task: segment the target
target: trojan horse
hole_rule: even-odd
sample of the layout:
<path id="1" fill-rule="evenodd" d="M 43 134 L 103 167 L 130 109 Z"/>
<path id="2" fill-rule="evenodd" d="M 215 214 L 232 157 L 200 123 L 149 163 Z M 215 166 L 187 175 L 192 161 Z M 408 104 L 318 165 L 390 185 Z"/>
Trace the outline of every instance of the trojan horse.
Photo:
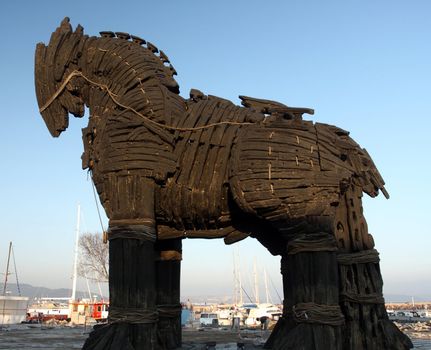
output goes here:
<path id="1" fill-rule="evenodd" d="M 273 254 L 280 256 L 284 298 L 283 313 L 266 344 L 266 348 L 319 350 L 336 349 L 410 349 L 411 341 L 388 319 L 383 298 L 379 258 L 362 212 L 362 193 L 375 197 L 380 191 L 387 196 L 383 180 L 367 152 L 338 127 L 304 120 L 303 113 L 314 114 L 312 109 L 290 107 L 276 101 L 240 96 L 242 105 L 192 89 L 188 99 L 181 97 L 174 76 L 176 72 L 165 53 L 149 42 L 123 32 L 102 32 L 100 37 L 84 35 L 81 25 L 74 32 L 67 17 L 52 35 L 48 45 L 37 44 L 35 68 L 36 90 L 40 112 L 52 136 L 56 137 L 68 127 L 68 114 L 83 117 L 86 105 L 89 110 L 89 124 L 83 131 L 83 168 L 89 170 L 109 220 L 110 281 L 110 311 L 107 325 L 95 327 L 83 349 L 172 349 L 181 346 L 180 305 L 180 262 L 182 258 L 181 243 L 184 238 L 223 238 L 228 245 L 250 236 L 255 238 Z"/>

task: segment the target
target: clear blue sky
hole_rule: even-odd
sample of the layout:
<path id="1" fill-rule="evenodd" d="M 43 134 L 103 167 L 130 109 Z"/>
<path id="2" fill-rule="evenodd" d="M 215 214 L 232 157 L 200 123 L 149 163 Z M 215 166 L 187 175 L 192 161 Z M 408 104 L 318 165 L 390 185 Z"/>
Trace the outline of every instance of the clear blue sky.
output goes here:
<path id="1" fill-rule="evenodd" d="M 90 182 L 80 163 L 82 148 L 80 130 L 88 120 L 71 119 L 69 129 L 58 139 L 51 138 L 39 115 L 34 90 L 34 52 L 36 43 L 49 40 L 50 35 L 65 16 L 70 16 L 72 25 L 82 24 L 87 34 L 96 35 L 101 30 L 124 31 L 143 37 L 165 51 L 178 72 L 181 94 L 186 97 L 191 87 L 238 102 L 237 96 L 241 94 L 280 101 L 289 105 L 315 108 L 313 120 L 336 125 L 350 131 L 353 138 L 369 151 L 385 180 L 392 199 L 386 201 L 383 196 L 365 201 L 365 215 L 382 259 L 381 265 L 387 294 L 431 295 L 431 275 L 430 184 L 431 160 L 428 142 L 430 138 L 431 46 L 431 1 L 375 1 L 260 1 L 252 0 L 188 1 L 31 1 L 15 0 L 2 3 L 0 15 L 1 48 L 0 63 L 0 144 L 2 150 L 0 192 L 0 269 L 4 271 L 8 241 L 14 242 L 20 280 L 27 283 L 52 287 L 70 287 L 77 202 L 83 206 L 83 230 L 100 231 Z M 232 247 L 217 241 L 185 241 L 183 268 L 183 294 L 230 294 L 232 289 Z M 280 286 L 279 259 L 271 256 L 250 238 L 240 244 L 244 276 L 251 267 L 253 258 L 257 256 L 260 270 L 265 266 L 271 278 Z"/>

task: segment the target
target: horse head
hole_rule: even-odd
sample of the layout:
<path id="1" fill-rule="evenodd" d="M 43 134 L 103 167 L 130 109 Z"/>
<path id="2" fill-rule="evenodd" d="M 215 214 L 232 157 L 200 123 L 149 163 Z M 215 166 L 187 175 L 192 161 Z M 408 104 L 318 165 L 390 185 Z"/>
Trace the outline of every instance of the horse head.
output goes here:
<path id="1" fill-rule="evenodd" d="M 165 54 L 152 44 L 138 37 L 121 32 L 114 33 L 107 31 L 101 32 L 99 37 L 84 35 L 83 28 L 79 24 L 74 32 L 67 16 L 52 35 L 48 45 L 41 43 L 37 44 L 35 59 L 35 77 L 36 93 L 40 112 L 52 136 L 56 137 L 68 127 L 68 113 L 81 118 L 84 114 L 85 106 L 89 107 L 91 112 L 93 101 L 100 100 L 102 95 L 109 94 L 111 106 L 122 106 L 123 102 L 130 103 L 130 96 L 135 92 L 143 93 L 155 86 L 162 86 L 175 95 L 179 95 L 179 87 L 173 76 L 177 74 Z M 144 106 L 150 110 L 162 110 L 162 106 L 156 106 L 159 101 L 148 94 L 140 99 L 148 102 Z M 142 109 L 135 106 L 131 106 L 135 109 Z M 100 106 L 99 102 L 93 105 Z"/>
<path id="2" fill-rule="evenodd" d="M 65 76 L 69 75 L 73 72 L 78 70 L 78 59 L 81 54 L 83 39 L 87 38 L 83 33 L 83 28 L 79 25 L 73 33 L 68 17 L 65 18 L 55 32 L 52 33 L 50 41 L 47 46 L 43 43 L 37 44 L 35 58 L 35 80 L 36 94 L 40 112 L 52 136 L 57 137 L 68 127 L 69 112 L 76 117 L 82 117 L 84 114 L 84 99 L 82 93 L 83 89 L 77 88 L 84 82 L 75 80 L 72 85 L 70 80 L 65 80 Z"/>

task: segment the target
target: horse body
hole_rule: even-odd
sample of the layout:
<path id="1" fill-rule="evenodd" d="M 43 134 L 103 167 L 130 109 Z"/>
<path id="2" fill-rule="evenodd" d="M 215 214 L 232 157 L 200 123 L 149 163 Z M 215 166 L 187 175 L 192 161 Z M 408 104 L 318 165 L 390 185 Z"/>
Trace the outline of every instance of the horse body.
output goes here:
<path id="1" fill-rule="evenodd" d="M 334 218 L 338 204 L 346 190 L 353 183 L 372 196 L 376 196 L 380 188 L 386 194 L 383 180 L 366 151 L 361 148 L 348 136 L 348 132 L 333 126 L 299 120 L 288 120 L 281 118 L 267 120 L 264 114 L 252 109 L 240 107 L 211 95 L 208 99 L 189 103 L 189 112 L 180 125 L 185 126 L 200 126 L 228 120 L 243 123 L 253 121 L 248 125 L 231 125 L 178 133 L 175 151 L 178 161 L 178 170 L 159 191 L 159 209 L 158 213 L 161 230 L 166 233 L 166 225 L 179 232 L 171 232 L 171 237 L 225 237 L 225 241 L 232 243 L 251 234 L 260 235 L 249 228 L 241 227 L 240 218 L 236 217 L 234 207 L 254 218 L 267 222 L 267 229 L 288 230 L 291 224 L 297 225 L 298 221 L 321 216 Z"/>
<path id="2" fill-rule="evenodd" d="M 388 320 L 382 301 L 382 284 L 373 239 L 368 233 L 361 203 L 362 191 L 374 197 L 381 191 L 387 196 L 383 181 L 368 153 L 349 137 L 348 132 L 333 126 L 302 120 L 302 114 L 312 110 L 288 107 L 278 102 L 241 96 L 243 108 L 217 96 L 207 96 L 193 89 L 189 99 L 183 99 L 173 77 L 176 73 L 165 54 L 142 39 L 123 33 L 103 32 L 100 38 L 85 36 L 80 26 L 73 32 L 67 18 L 53 34 L 48 46 L 38 44 L 36 52 L 36 90 L 40 111 L 51 134 L 57 136 L 68 127 L 68 113 L 82 117 L 85 104 L 90 110 L 89 124 L 83 131 L 83 167 L 91 170 L 94 183 L 109 219 L 110 233 L 110 324 L 90 337 L 84 349 L 99 349 L 97 344 L 112 344 L 113 350 L 123 338 L 137 349 L 174 348 L 182 342 L 178 314 L 181 238 L 224 238 L 226 243 L 233 243 L 250 235 L 258 239 L 270 252 L 281 256 L 285 300 L 283 316 L 267 345 L 277 349 L 365 349 L 369 338 L 379 333 L 370 349 L 407 349 L 411 345 Z M 358 286 L 357 271 L 364 286 Z M 369 322 L 374 322 L 372 327 L 360 328 Z"/>

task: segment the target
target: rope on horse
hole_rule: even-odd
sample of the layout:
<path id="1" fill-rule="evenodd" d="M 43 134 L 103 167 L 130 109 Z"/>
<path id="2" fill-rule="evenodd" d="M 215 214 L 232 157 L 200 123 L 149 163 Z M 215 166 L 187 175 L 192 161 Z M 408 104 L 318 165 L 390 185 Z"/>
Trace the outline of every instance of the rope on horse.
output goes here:
<path id="1" fill-rule="evenodd" d="M 337 259 L 338 263 L 341 265 L 364 264 L 369 263 L 379 263 L 380 260 L 378 251 L 375 249 L 370 249 L 352 253 L 342 253 L 338 254 Z"/>
<path id="2" fill-rule="evenodd" d="M 336 241 L 334 236 L 326 233 L 322 233 L 308 234 L 301 234 L 295 237 L 295 238 L 288 242 L 287 249 L 287 254 L 290 255 L 307 252 L 322 252 L 324 251 L 329 252 L 338 250 Z"/>
<path id="3" fill-rule="evenodd" d="M 345 323 L 345 319 L 342 313 L 339 305 L 328 305 L 318 304 L 311 302 L 305 303 L 298 303 L 292 307 L 292 315 L 295 322 L 300 323 L 315 323 L 333 326 L 340 326 Z"/>
<path id="4" fill-rule="evenodd" d="M 344 292 L 340 292 L 340 301 L 343 302 L 347 302 L 361 304 L 384 304 L 385 302 L 383 296 L 379 293 L 361 294 L 352 292 L 342 291 Z"/>
<path id="5" fill-rule="evenodd" d="M 111 306 L 109 312 L 109 323 L 118 323 L 141 324 L 147 324 L 154 323 L 158 322 L 158 314 L 157 310 L 151 309 L 139 309 L 125 308 L 115 307 Z"/>
<path id="6" fill-rule="evenodd" d="M 145 225 L 126 225 L 122 226 L 110 226 L 108 233 L 108 240 L 119 239 L 133 239 L 149 241 L 154 242 L 156 241 L 156 232 L 155 228 Z"/>
<path id="7" fill-rule="evenodd" d="M 157 305 L 157 310 L 160 318 L 176 318 L 180 316 L 182 308 L 181 304 L 164 304 L 160 305 Z"/>
<path id="8" fill-rule="evenodd" d="M 40 114 L 47 109 L 63 91 L 71 79 L 75 77 L 81 77 L 91 84 L 97 86 L 108 93 L 109 96 L 115 104 L 124 109 L 132 112 L 148 122 L 161 128 L 170 130 L 183 132 L 190 131 L 196 131 L 205 129 L 213 127 L 220 125 L 235 125 L 239 126 L 246 125 L 251 125 L 255 123 L 249 122 L 243 122 L 225 121 L 219 122 L 197 127 L 183 128 L 176 127 L 159 123 L 147 117 L 135 109 L 129 106 L 123 104 L 117 100 L 117 95 L 112 92 L 106 84 L 101 84 L 91 79 L 86 76 L 81 72 L 76 69 L 69 74 L 57 90 L 39 110 Z"/>
<path id="9" fill-rule="evenodd" d="M 349 269 L 350 265 L 358 264 L 379 263 L 380 260 L 378 251 L 374 249 L 370 249 L 352 253 L 342 253 L 337 255 L 337 260 L 341 268 L 345 269 Z M 384 299 L 381 293 L 360 293 L 353 291 L 340 291 L 340 301 L 361 304 L 384 304 Z"/>

